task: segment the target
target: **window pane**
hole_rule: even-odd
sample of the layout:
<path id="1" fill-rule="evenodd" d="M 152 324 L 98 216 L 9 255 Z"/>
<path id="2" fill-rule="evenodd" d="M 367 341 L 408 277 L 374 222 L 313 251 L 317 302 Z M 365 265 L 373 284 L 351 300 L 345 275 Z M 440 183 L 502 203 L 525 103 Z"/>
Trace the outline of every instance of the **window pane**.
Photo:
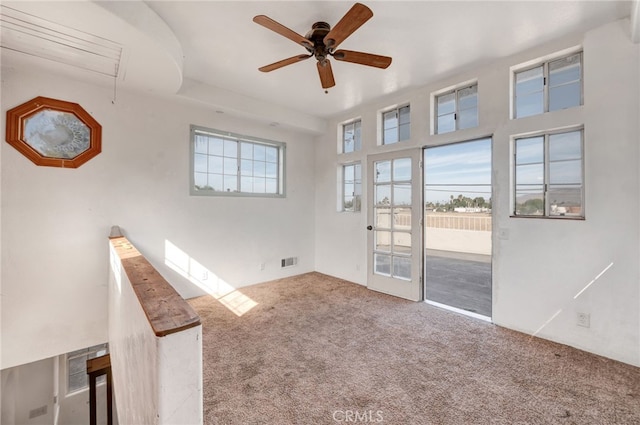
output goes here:
<path id="1" fill-rule="evenodd" d="M 268 146 L 270 147 L 265 147 L 265 151 L 266 161 L 270 163 L 276 163 L 277 165 L 278 159 L 278 149 L 274 147 Z"/>
<path id="2" fill-rule="evenodd" d="M 374 269 L 375 273 L 381 275 L 390 276 L 391 272 L 391 255 L 379 254 L 376 253 L 374 256 Z"/>
<path id="3" fill-rule="evenodd" d="M 383 115 L 383 127 L 384 129 L 388 129 L 397 128 L 398 124 L 397 115 L 397 110 L 394 110 L 386 112 Z"/>
<path id="4" fill-rule="evenodd" d="M 541 137 L 535 137 L 523 139 L 516 139 L 516 164 L 541 163 L 544 161 L 544 137 L 540 136 Z"/>
<path id="5" fill-rule="evenodd" d="M 522 185 L 524 184 L 529 185 L 531 184 L 536 185 L 544 183 L 544 164 L 539 164 L 517 165 L 515 170 L 516 172 L 516 185 Z"/>
<path id="6" fill-rule="evenodd" d="M 345 153 L 354 152 L 354 124 L 350 123 L 343 126 L 343 150 Z"/>
<path id="7" fill-rule="evenodd" d="M 391 209 L 387 207 L 381 208 L 375 208 L 374 212 L 375 216 L 375 227 L 380 228 L 391 229 Z"/>
<path id="8" fill-rule="evenodd" d="M 84 388 L 88 386 L 88 376 L 84 370 L 80 373 L 69 375 L 69 380 L 68 384 L 69 386 L 68 391 L 71 392 L 79 390 Z"/>
<path id="9" fill-rule="evenodd" d="M 347 212 L 353 212 L 354 210 L 354 197 L 352 196 L 345 196 L 343 200 L 343 210 Z"/>
<path id="10" fill-rule="evenodd" d="M 401 107 L 398 112 L 399 118 L 399 123 L 400 125 L 405 124 L 409 124 L 410 122 L 410 108 L 407 104 L 407 106 Z"/>
<path id="11" fill-rule="evenodd" d="M 237 190 L 237 178 L 235 175 L 233 176 L 224 175 L 224 190 L 228 192 L 238 191 Z"/>
<path id="12" fill-rule="evenodd" d="M 207 155 L 199 154 L 196 153 L 194 156 L 194 171 L 197 172 L 207 172 Z"/>
<path id="13" fill-rule="evenodd" d="M 222 191 L 224 190 L 223 177 L 221 174 L 209 174 L 208 179 L 208 186 L 212 189 L 216 191 Z"/>
<path id="14" fill-rule="evenodd" d="M 393 188 L 394 194 L 393 200 L 393 204 L 399 206 L 410 206 L 412 201 L 411 196 L 411 184 L 410 183 L 406 184 L 394 184 Z"/>
<path id="15" fill-rule="evenodd" d="M 526 71 L 515 73 L 515 82 L 516 86 L 515 89 L 516 97 L 527 94 L 543 91 L 544 76 L 543 73 L 543 67 L 541 66 Z"/>
<path id="16" fill-rule="evenodd" d="M 572 132 L 549 135 L 549 157 L 551 161 L 571 159 L 578 159 L 582 157 L 581 149 L 581 131 L 576 131 Z"/>
<path id="17" fill-rule="evenodd" d="M 253 192 L 256 193 L 265 193 L 266 187 L 266 182 L 265 178 L 261 177 L 254 177 L 253 180 Z"/>
<path id="18" fill-rule="evenodd" d="M 357 121 L 355 124 L 354 141 L 355 147 L 354 145 L 354 150 L 357 151 L 361 150 L 361 121 Z"/>
<path id="19" fill-rule="evenodd" d="M 581 77 L 581 67 L 580 60 L 581 54 L 576 54 L 571 56 L 550 62 L 549 65 L 549 84 L 551 88 L 563 84 L 580 81 Z"/>
<path id="20" fill-rule="evenodd" d="M 375 181 L 378 182 L 391 182 L 391 161 L 380 161 L 375 163 L 375 170 L 376 174 Z"/>
<path id="21" fill-rule="evenodd" d="M 195 153 L 201 153 L 206 154 L 207 150 L 208 142 L 206 137 L 201 135 L 195 135 L 195 145 L 194 147 Z"/>
<path id="22" fill-rule="evenodd" d="M 385 130 L 383 136 L 383 144 L 392 144 L 398 142 L 398 132 L 397 128 L 392 128 L 394 129 Z"/>
<path id="23" fill-rule="evenodd" d="M 356 179 L 359 183 L 360 182 L 362 178 L 361 175 L 361 163 L 360 165 L 359 163 L 354 165 L 354 169 L 355 181 Z"/>
<path id="24" fill-rule="evenodd" d="M 409 140 L 410 138 L 410 124 L 406 123 L 408 124 L 401 124 L 399 128 L 399 141 Z"/>
<path id="25" fill-rule="evenodd" d="M 403 207 L 393 207 L 393 230 L 411 230 L 411 208 Z"/>
<path id="26" fill-rule="evenodd" d="M 391 236 L 392 232 L 388 231 L 375 231 L 375 250 L 378 251 L 391 252 Z"/>
<path id="27" fill-rule="evenodd" d="M 246 176 L 252 176 L 253 174 L 253 163 L 251 160 L 247 160 L 243 159 L 242 161 L 241 159 L 241 175 Z"/>
<path id="28" fill-rule="evenodd" d="M 477 108 L 474 107 L 469 109 L 461 110 L 458 114 L 458 128 L 463 129 L 475 127 L 478 125 Z"/>
<path id="29" fill-rule="evenodd" d="M 516 99 L 516 117 L 520 118 L 543 113 L 544 107 L 543 101 L 544 97 L 542 92 L 534 93 L 534 94 L 519 96 Z"/>
<path id="30" fill-rule="evenodd" d="M 582 160 L 565 160 L 567 161 L 554 162 L 550 162 L 549 167 L 549 184 L 582 184 Z"/>
<path id="31" fill-rule="evenodd" d="M 411 181 L 411 158 L 401 158 L 393 160 L 393 181 Z"/>
<path id="32" fill-rule="evenodd" d="M 211 173 L 218 173 L 222 174 L 223 172 L 223 158 L 218 156 L 209 156 L 208 159 L 208 172 Z M 195 170 L 198 171 L 198 169 Z"/>
<path id="33" fill-rule="evenodd" d="M 411 233 L 405 232 L 399 232 L 395 231 L 397 232 L 393 232 L 393 252 L 396 253 L 411 254 Z"/>
<path id="34" fill-rule="evenodd" d="M 477 85 L 474 86 L 458 90 L 458 109 L 461 111 L 465 109 L 476 108 L 477 106 Z"/>
<path id="35" fill-rule="evenodd" d="M 236 158 L 237 156 L 237 152 L 238 148 L 237 143 L 236 141 L 224 139 L 224 156 Z"/>
<path id="36" fill-rule="evenodd" d="M 516 186 L 516 196 L 515 215 L 527 215 L 540 216 L 544 215 L 543 186 Z"/>
<path id="37" fill-rule="evenodd" d="M 453 131 L 455 130 L 455 124 L 454 115 L 453 113 L 441 116 L 438 117 L 437 126 L 437 134 L 441 134 Z"/>
<path id="38" fill-rule="evenodd" d="M 442 95 L 437 97 L 436 106 L 436 112 L 437 116 L 452 114 L 455 112 L 455 93 L 448 93 L 450 94 Z"/>
<path id="39" fill-rule="evenodd" d="M 238 167 L 236 158 L 229 158 L 225 157 L 224 160 L 224 173 L 227 174 L 237 174 L 237 169 Z"/>
<path id="40" fill-rule="evenodd" d="M 254 160 L 265 161 L 266 157 L 266 151 L 265 146 L 254 144 Z"/>
<path id="41" fill-rule="evenodd" d="M 244 192 L 253 192 L 253 178 L 249 176 L 243 176 L 240 183 L 241 185 L 241 191 Z"/>
<path id="42" fill-rule="evenodd" d="M 391 185 L 387 184 L 383 185 L 377 185 L 375 189 L 376 205 L 379 206 L 389 206 L 391 203 Z"/>
<path id="43" fill-rule="evenodd" d="M 273 178 L 268 178 L 266 179 L 266 183 L 265 192 L 267 193 L 274 194 L 278 192 L 278 180 Z"/>
<path id="44" fill-rule="evenodd" d="M 344 193 L 345 197 L 347 196 L 351 197 L 355 195 L 355 186 L 353 183 L 349 183 L 345 182 L 344 189 Z"/>
<path id="45" fill-rule="evenodd" d="M 205 173 L 198 173 L 196 172 L 194 176 L 194 184 L 196 189 L 206 189 L 207 183 L 207 174 Z"/>
<path id="46" fill-rule="evenodd" d="M 252 159 L 253 157 L 253 145 L 250 143 L 242 142 L 241 145 L 241 157 L 244 159 Z"/>
<path id="47" fill-rule="evenodd" d="M 576 82 L 556 87 L 550 87 L 549 92 L 549 111 L 564 109 L 581 105 L 581 86 L 580 82 Z"/>
<path id="48" fill-rule="evenodd" d="M 265 177 L 265 167 L 266 163 L 261 161 L 255 161 L 253 165 L 253 170 L 254 176 L 259 177 Z"/>
<path id="49" fill-rule="evenodd" d="M 393 276 L 402 279 L 411 280 L 411 258 L 402 257 L 398 257 L 394 256 L 393 259 Z"/>
<path id="50" fill-rule="evenodd" d="M 265 169 L 265 173 L 266 177 L 271 178 L 277 178 L 278 176 L 278 165 L 275 163 L 266 163 Z"/>
<path id="51" fill-rule="evenodd" d="M 344 181 L 345 183 L 354 181 L 355 167 L 354 165 L 346 165 L 342 168 L 344 168 L 343 175 L 344 173 Z"/>
<path id="52" fill-rule="evenodd" d="M 209 155 L 217 155 L 222 156 L 223 154 L 223 149 L 224 143 L 222 139 L 211 137 L 209 137 L 209 147 L 208 151 Z"/>
<path id="53" fill-rule="evenodd" d="M 550 210 L 549 212 L 551 216 L 582 216 L 582 188 L 580 185 L 576 186 L 550 186 L 547 197 L 548 195 Z"/>

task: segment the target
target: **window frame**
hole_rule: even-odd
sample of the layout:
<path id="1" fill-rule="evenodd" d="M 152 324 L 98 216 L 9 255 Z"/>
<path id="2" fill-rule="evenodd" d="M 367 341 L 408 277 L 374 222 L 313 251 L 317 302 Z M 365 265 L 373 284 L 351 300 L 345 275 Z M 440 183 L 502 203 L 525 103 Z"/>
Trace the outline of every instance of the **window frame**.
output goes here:
<path id="1" fill-rule="evenodd" d="M 584 51 L 581 49 L 558 55 L 538 61 L 533 64 L 512 70 L 512 119 L 521 119 L 541 115 L 549 112 L 553 112 L 579 107 L 584 105 Z M 568 58 L 575 55 L 580 55 L 580 100 L 579 104 L 566 108 L 558 109 L 550 111 L 549 80 L 549 67 L 550 63 Z M 521 117 L 518 117 L 516 88 L 517 82 L 517 74 L 533 70 L 542 67 L 543 73 L 543 99 L 542 112 Z"/>
<path id="2" fill-rule="evenodd" d="M 362 165 L 360 161 L 341 164 L 341 198 L 340 202 L 341 208 L 341 212 L 352 213 L 359 213 L 362 209 Z M 347 182 L 346 177 L 346 167 L 359 167 L 360 171 L 360 179 L 357 180 L 356 168 L 354 168 L 354 191 L 352 196 L 353 198 L 353 206 L 351 209 L 347 209 L 346 204 L 346 199 L 347 195 L 346 190 L 346 186 Z M 356 196 L 356 188 L 359 183 L 360 193 Z"/>
<path id="3" fill-rule="evenodd" d="M 383 146 L 393 145 L 399 143 L 410 140 L 411 138 L 411 110 L 410 103 L 405 103 L 397 106 L 382 110 L 379 115 L 380 119 L 380 145 Z M 397 139 L 396 141 L 387 143 L 385 139 L 385 114 L 395 111 L 396 115 L 397 122 L 396 133 Z M 400 110 L 404 108 L 408 108 L 409 114 L 409 120 L 408 124 L 409 132 L 408 137 L 404 139 L 400 139 L 400 130 L 401 126 L 400 121 Z"/>
<path id="4" fill-rule="evenodd" d="M 362 120 L 359 118 L 346 122 L 341 125 L 341 149 L 340 153 L 345 154 L 349 154 L 363 150 L 362 149 Z M 347 140 L 345 139 L 346 129 L 349 126 L 353 126 L 353 132 L 354 136 L 353 141 L 353 150 L 349 151 L 346 150 L 346 144 Z M 359 125 L 360 131 L 356 132 L 356 125 Z M 356 139 L 356 133 L 358 136 Z"/>
<path id="5" fill-rule="evenodd" d="M 511 192 L 512 200 L 510 217 L 517 218 L 553 219 L 570 220 L 586 220 L 585 197 L 585 153 L 584 149 L 585 145 L 584 126 L 549 131 L 539 132 L 525 135 L 515 136 L 512 139 L 512 165 L 511 170 L 513 174 Z M 580 215 L 571 215 L 551 214 L 551 203 L 549 200 L 549 190 L 552 185 L 550 181 L 550 163 L 555 162 L 550 157 L 549 141 L 551 136 L 570 133 L 580 132 L 580 169 L 581 173 L 580 186 L 580 203 L 581 211 Z M 543 211 L 543 215 L 521 214 L 517 213 L 517 161 L 517 141 L 536 138 L 543 137 L 543 176 L 542 191 Z"/>
<path id="6" fill-rule="evenodd" d="M 86 360 L 98 357 L 98 353 L 104 351 L 103 355 L 109 353 L 109 343 L 104 343 L 67 353 L 64 357 L 66 372 L 66 396 L 73 395 L 85 391 L 89 389 L 89 383 L 88 376 L 86 372 Z M 79 388 L 71 389 L 71 370 L 70 363 L 72 360 L 86 356 L 84 363 L 84 374 L 86 378 L 86 384 Z M 97 378 L 97 383 L 100 384 L 104 382 L 104 376 Z"/>
<path id="7" fill-rule="evenodd" d="M 473 82 L 462 84 L 452 89 L 444 91 L 434 94 L 433 98 L 434 118 L 433 126 L 434 130 L 434 134 L 445 134 L 452 133 L 456 131 L 464 130 L 479 127 L 479 103 L 478 82 L 473 80 Z M 459 92 L 466 89 L 472 88 L 476 87 L 476 101 L 475 105 L 476 113 L 476 123 L 474 126 L 462 128 L 459 127 L 459 114 L 460 110 L 459 105 Z M 439 132 L 438 123 L 439 114 L 438 113 L 438 99 L 444 96 L 450 95 L 454 93 L 454 99 L 455 103 L 454 110 L 454 129 L 446 132 Z"/>
<path id="8" fill-rule="evenodd" d="M 190 170 L 189 185 L 190 195 L 195 196 L 218 196 L 241 197 L 278 198 L 286 198 L 286 143 L 255 137 L 243 135 L 195 125 L 191 125 L 189 141 L 190 145 Z M 224 139 L 230 139 L 238 142 L 238 151 L 236 159 L 241 160 L 241 150 L 242 142 L 277 148 L 278 154 L 278 162 L 277 193 L 260 193 L 248 192 L 234 191 L 220 191 L 205 189 L 195 189 L 195 135 L 202 134 Z M 242 175 L 240 161 L 238 161 L 237 169 L 235 175 L 237 179 L 237 187 L 241 189 L 241 179 Z"/>

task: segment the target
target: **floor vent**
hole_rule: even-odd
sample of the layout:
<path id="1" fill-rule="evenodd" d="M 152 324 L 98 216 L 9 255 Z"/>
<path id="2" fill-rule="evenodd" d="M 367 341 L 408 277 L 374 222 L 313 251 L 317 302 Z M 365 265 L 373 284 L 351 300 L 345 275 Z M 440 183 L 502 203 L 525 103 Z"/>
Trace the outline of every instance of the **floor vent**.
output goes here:
<path id="1" fill-rule="evenodd" d="M 47 414 L 47 405 L 45 405 L 38 408 L 34 409 L 29 412 L 29 419 L 32 419 L 37 417 L 42 416 Z"/>
<path id="2" fill-rule="evenodd" d="M 298 261 L 298 258 L 296 257 L 289 257 L 281 260 L 281 268 L 290 267 L 297 265 Z"/>

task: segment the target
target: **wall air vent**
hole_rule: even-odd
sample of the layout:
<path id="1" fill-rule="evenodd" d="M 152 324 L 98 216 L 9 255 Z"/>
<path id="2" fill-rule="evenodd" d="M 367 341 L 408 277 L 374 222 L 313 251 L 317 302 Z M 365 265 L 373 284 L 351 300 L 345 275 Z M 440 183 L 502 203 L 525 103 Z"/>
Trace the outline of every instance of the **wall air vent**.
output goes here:
<path id="1" fill-rule="evenodd" d="M 42 416 L 47 414 L 47 405 L 44 405 L 40 407 L 35 409 L 30 410 L 29 415 L 29 419 L 32 419 L 37 417 Z"/>
<path id="2" fill-rule="evenodd" d="M 112 77 L 118 76 L 122 54 L 122 46 L 112 41 L 34 16 L 30 14 L 2 5 L 0 9 L 0 46 L 4 49 L 15 51 L 28 55 L 51 60 Z"/>
<path id="3" fill-rule="evenodd" d="M 281 268 L 290 267 L 297 265 L 298 261 L 298 258 L 296 257 L 289 257 L 287 258 L 283 258 L 281 261 Z"/>

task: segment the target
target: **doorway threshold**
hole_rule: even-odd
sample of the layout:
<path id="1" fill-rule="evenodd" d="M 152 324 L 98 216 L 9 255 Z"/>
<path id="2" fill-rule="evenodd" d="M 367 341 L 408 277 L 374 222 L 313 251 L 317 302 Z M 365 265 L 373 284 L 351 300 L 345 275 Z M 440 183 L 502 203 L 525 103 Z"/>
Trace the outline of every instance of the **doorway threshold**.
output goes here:
<path id="1" fill-rule="evenodd" d="M 487 316 L 466 310 L 454 307 L 444 304 L 429 300 L 425 300 L 424 302 L 433 306 L 454 312 L 487 322 L 492 323 L 492 318 Z"/>

